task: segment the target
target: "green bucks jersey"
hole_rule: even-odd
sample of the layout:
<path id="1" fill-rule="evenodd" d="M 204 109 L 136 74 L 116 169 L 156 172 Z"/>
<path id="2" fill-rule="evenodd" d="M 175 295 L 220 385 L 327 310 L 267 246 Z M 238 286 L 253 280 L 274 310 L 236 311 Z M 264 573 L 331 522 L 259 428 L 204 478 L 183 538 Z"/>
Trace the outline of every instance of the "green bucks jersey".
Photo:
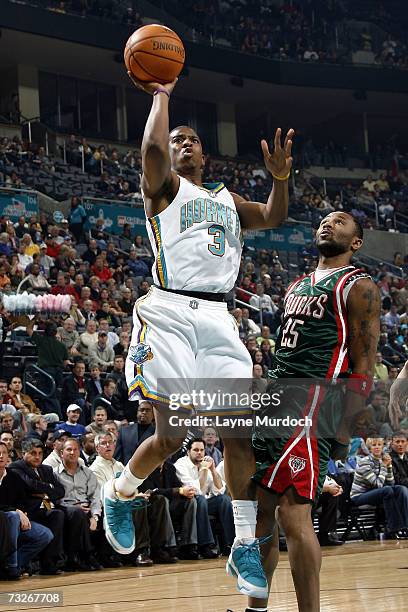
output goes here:
<path id="1" fill-rule="evenodd" d="M 299 378 L 315 377 L 320 378 L 335 379 L 339 376 L 344 377 L 352 370 L 348 352 L 348 331 L 346 302 L 348 293 L 355 282 L 362 278 L 370 278 L 365 272 L 350 265 L 345 267 L 313 272 L 294 281 L 288 288 L 284 302 L 284 311 L 275 354 L 276 360 L 272 376 L 282 378 L 294 377 Z"/>

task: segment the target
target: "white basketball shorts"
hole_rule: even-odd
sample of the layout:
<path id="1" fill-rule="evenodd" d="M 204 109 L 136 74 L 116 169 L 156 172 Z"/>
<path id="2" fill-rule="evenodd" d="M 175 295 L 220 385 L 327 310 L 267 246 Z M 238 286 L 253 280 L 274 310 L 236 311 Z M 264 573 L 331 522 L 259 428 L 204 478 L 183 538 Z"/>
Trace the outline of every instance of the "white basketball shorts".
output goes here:
<path id="1" fill-rule="evenodd" d="M 169 405 L 171 398 L 178 394 L 189 394 L 196 383 L 200 380 L 200 389 L 204 385 L 214 392 L 220 380 L 225 379 L 225 386 L 229 388 L 239 386 L 240 379 L 250 394 L 250 382 L 252 378 L 252 360 L 246 348 L 241 341 L 235 320 L 228 312 L 226 303 L 194 298 L 165 291 L 153 286 L 147 295 L 140 298 L 135 303 L 133 319 L 134 325 L 125 368 L 130 399 L 145 399 L 157 404 Z M 229 404 L 228 414 L 247 414 L 252 412 L 240 404 L 234 407 Z M 224 402 L 216 406 L 211 406 L 211 414 L 223 413 Z M 200 407 L 205 411 L 209 411 L 208 404 Z"/>

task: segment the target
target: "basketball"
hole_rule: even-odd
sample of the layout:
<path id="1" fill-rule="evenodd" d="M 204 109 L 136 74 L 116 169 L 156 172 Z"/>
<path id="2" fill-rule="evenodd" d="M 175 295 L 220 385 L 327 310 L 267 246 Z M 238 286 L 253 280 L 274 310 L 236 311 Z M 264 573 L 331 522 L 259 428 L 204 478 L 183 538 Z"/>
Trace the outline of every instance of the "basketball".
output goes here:
<path id="1" fill-rule="evenodd" d="M 126 44 L 124 54 L 124 60 L 128 71 L 138 80 L 146 82 L 157 82 L 163 84 L 171 82 L 179 75 L 183 67 L 185 58 L 185 51 L 182 41 L 176 33 L 165 26 L 154 24 L 144 26 L 138 29 L 131 35 Z"/>

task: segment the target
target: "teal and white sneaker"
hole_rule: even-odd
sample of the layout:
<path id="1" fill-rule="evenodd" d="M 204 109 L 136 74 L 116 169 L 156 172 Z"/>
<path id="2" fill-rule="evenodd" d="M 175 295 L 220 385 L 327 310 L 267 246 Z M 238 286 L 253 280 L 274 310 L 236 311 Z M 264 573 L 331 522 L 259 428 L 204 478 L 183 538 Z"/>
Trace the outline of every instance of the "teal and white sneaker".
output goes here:
<path id="1" fill-rule="evenodd" d="M 112 479 L 103 485 L 101 492 L 101 498 L 104 510 L 104 520 L 103 520 L 106 538 L 114 550 L 120 554 L 130 554 L 135 548 L 135 532 L 132 514 L 135 509 L 139 509 L 147 505 L 146 500 L 139 498 L 121 499 L 115 490 L 114 485 L 115 479 Z"/>
<path id="2" fill-rule="evenodd" d="M 226 570 L 228 575 L 237 577 L 237 590 L 244 595 L 260 599 L 268 599 L 268 584 L 262 564 L 259 545 L 260 541 L 257 539 L 249 544 L 241 540 L 236 540 L 232 547 L 230 555 L 226 564 Z"/>

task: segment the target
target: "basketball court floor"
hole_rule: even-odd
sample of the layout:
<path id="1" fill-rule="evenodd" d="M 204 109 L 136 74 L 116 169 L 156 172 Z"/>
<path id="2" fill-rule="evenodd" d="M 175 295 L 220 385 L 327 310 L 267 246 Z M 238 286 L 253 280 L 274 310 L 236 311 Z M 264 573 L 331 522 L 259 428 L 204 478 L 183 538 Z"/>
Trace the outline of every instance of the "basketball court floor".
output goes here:
<path id="1" fill-rule="evenodd" d="M 1 603 L 0 612 L 16 610 L 48 610 L 56 612 L 129 612 L 142 610 L 148 612 L 225 612 L 229 609 L 234 612 L 244 612 L 246 599 L 236 592 L 233 580 L 227 577 L 224 572 L 225 558 L 212 561 L 184 562 L 169 566 L 159 565 L 148 568 L 122 568 L 89 573 L 64 574 L 57 577 L 35 577 L 23 579 L 17 583 L 0 583 Z M 408 541 L 387 541 L 381 542 L 350 543 L 338 548 L 324 549 L 321 577 L 321 612 L 348 612 L 353 609 L 363 612 L 406 612 L 408 608 Z M 275 575 L 268 610 L 275 612 L 294 612 L 298 610 L 288 560 L 287 553 L 282 553 L 278 570 Z M 17 591 L 25 594 L 43 592 L 52 593 L 58 590 L 63 596 L 63 604 L 58 606 L 39 604 L 20 603 L 16 605 L 7 604 L 8 593 Z"/>

